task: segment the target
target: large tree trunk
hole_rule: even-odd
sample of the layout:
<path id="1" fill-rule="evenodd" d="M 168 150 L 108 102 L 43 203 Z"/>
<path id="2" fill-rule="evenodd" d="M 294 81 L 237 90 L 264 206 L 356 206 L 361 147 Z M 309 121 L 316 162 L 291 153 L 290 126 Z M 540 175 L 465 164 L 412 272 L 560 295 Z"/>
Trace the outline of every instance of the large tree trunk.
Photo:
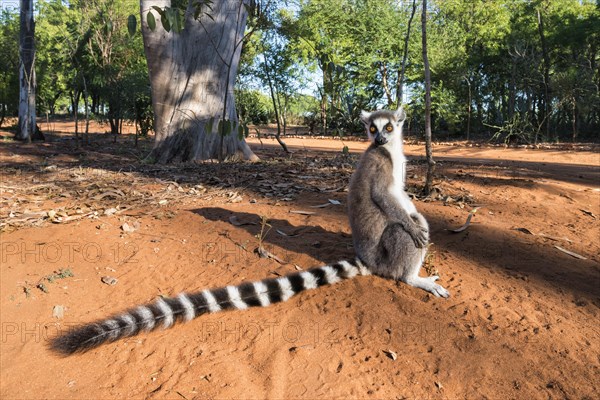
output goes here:
<path id="1" fill-rule="evenodd" d="M 153 154 L 156 161 L 162 163 L 212 159 L 239 154 L 245 159 L 258 160 L 238 131 L 233 89 L 238 67 L 247 14 L 242 1 L 215 1 L 211 10 L 205 8 L 212 18 L 203 15 L 198 22 L 193 17 L 193 7 L 188 6 L 183 30 L 179 33 L 165 31 L 156 12 L 152 11 L 157 21 L 154 31 L 148 28 L 147 15 L 151 6 L 171 7 L 171 0 L 140 0 L 143 37 L 151 84 L 153 109 L 155 114 L 155 141 Z M 223 119 L 236 123 L 230 133 L 224 138 L 217 133 L 218 122 Z"/>
<path id="2" fill-rule="evenodd" d="M 427 51 L 427 37 L 426 33 L 427 11 L 427 0 L 423 0 L 421 21 L 422 23 L 422 51 L 424 66 L 425 92 L 425 129 L 426 157 L 428 166 L 425 185 L 423 191 L 425 195 L 429 195 L 431 192 L 435 167 L 435 161 L 433 160 L 432 149 L 431 113 L 431 83 L 430 70 Z"/>
<path id="3" fill-rule="evenodd" d="M 20 93 L 18 119 L 18 129 L 15 139 L 29 141 L 36 139 L 43 139 L 41 133 L 36 128 L 36 84 L 34 64 L 35 58 L 35 44 L 34 40 L 35 28 L 33 9 L 33 0 L 20 0 L 20 60 L 19 77 Z"/>

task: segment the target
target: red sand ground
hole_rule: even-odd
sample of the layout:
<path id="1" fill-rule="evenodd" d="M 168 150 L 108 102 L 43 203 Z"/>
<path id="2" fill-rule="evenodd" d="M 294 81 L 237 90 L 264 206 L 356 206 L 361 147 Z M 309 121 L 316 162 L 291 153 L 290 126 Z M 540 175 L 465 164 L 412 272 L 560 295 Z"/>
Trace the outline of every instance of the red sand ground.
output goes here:
<path id="1" fill-rule="evenodd" d="M 114 184 L 128 196 L 114 203 L 126 211 L 58 224 L 43 221 L 39 226 L 11 228 L 2 233 L 0 304 L 2 329 L 0 398 L 387 398 L 558 398 L 595 399 L 600 385 L 600 347 L 598 321 L 600 302 L 600 157 L 598 152 L 435 146 L 435 155 L 440 162 L 437 179 L 443 191 L 471 194 L 472 199 L 462 207 L 442 200 L 415 203 L 431 224 L 432 265 L 453 297 L 439 300 L 423 291 L 376 277 L 362 277 L 301 294 L 285 303 L 267 308 L 207 315 L 184 325 L 123 340 L 66 359 L 47 351 L 47 338 L 69 325 L 92 321 L 156 297 L 274 276 L 352 256 L 351 239 L 345 211 L 348 170 L 334 166 L 310 170 L 313 175 L 322 174 L 323 183 L 340 175 L 341 191 L 329 192 L 299 187 L 288 202 L 277 191 L 270 197 L 251 181 L 235 181 L 235 165 L 215 173 L 221 192 L 158 204 L 147 196 L 181 188 L 185 193 L 197 183 L 180 178 L 186 170 L 172 169 L 174 184 L 135 172 L 141 164 L 125 150 L 104 152 L 98 145 L 82 154 L 74 150 L 71 142 L 57 140 L 42 146 L 0 142 L 2 218 L 12 210 L 40 211 L 66 207 L 95 207 L 79 195 L 107 176 L 93 175 L 90 169 L 78 175 L 72 167 L 78 163 L 93 166 L 96 158 L 131 158 L 118 172 L 99 164 L 97 172 L 127 178 Z M 341 141 L 291 139 L 290 169 L 340 156 Z M 273 228 L 264 238 L 265 245 L 286 263 L 260 258 L 252 251 L 258 244 L 259 225 L 232 225 L 231 215 L 241 222 L 257 222 L 265 215 Z M 244 164 L 246 172 L 256 168 L 257 179 L 288 191 L 282 175 L 269 176 L 269 164 Z M 263 150 L 256 139 L 249 141 L 265 162 L 279 152 L 269 138 Z M 409 170 L 410 185 L 421 184 L 424 163 L 413 163 Z M 446 229 L 462 226 L 470 209 L 481 206 L 467 230 L 454 234 Z M 69 268 L 75 276 L 48 282 L 42 278 L 62 268 Z M 412 161 L 423 153 L 422 146 L 410 145 L 406 149 Z M 146 193 L 129 208 L 127 200 L 134 190 Z M 118 278 L 118 284 L 109 287 L 99 279 L 107 274 Z M 365 143 L 346 142 L 352 152 L 363 150 Z M 56 304 L 65 307 L 63 318 L 52 317 Z M 131 234 L 121 230 L 124 223 L 140 226 Z M 331 199 L 343 204 L 310 209 Z M 315 210 L 315 215 L 297 215 L 292 210 Z M 70 167 L 66 180 L 52 175 Z M 54 183 L 41 194 L 32 187 L 46 184 Z M 587 258 L 579 259 L 560 251 L 557 246 Z M 211 178 L 199 181 L 212 193 Z M 34 287 L 43 280 L 48 294 Z M 282 237 L 275 229 L 300 235 Z M 395 361 L 385 351 L 397 353 Z M 70 190 L 75 183 L 84 190 Z M 96 143 L 109 140 L 94 136 Z M 69 195 L 55 195 L 64 189 Z"/>

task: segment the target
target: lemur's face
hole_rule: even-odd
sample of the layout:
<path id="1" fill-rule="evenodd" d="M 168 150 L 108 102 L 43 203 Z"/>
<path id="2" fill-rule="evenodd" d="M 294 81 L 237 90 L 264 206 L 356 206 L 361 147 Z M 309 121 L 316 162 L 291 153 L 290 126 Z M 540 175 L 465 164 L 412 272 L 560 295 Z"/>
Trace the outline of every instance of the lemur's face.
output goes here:
<path id="1" fill-rule="evenodd" d="M 400 108 L 395 111 L 382 110 L 371 112 L 361 111 L 361 119 L 364 124 L 367 131 L 367 134 L 371 142 L 378 146 L 385 145 L 393 142 L 396 140 L 402 140 L 402 126 L 405 119 L 405 112 Z"/>

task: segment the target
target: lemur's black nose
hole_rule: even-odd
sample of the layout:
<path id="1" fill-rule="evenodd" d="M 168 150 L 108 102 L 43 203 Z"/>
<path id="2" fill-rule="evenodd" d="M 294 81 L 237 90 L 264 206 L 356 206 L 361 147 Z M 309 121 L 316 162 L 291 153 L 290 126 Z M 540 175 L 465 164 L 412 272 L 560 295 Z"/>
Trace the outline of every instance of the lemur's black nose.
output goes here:
<path id="1" fill-rule="evenodd" d="M 383 145 L 387 143 L 389 141 L 380 134 L 378 134 L 375 138 L 375 143 L 378 145 Z"/>

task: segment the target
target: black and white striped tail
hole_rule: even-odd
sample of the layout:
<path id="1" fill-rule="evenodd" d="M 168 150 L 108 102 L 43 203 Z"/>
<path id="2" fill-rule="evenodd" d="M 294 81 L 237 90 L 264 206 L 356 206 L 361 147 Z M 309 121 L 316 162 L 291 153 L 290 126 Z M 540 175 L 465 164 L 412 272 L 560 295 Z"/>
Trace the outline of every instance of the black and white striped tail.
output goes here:
<path id="1" fill-rule="evenodd" d="M 171 327 L 177 321 L 189 321 L 203 314 L 216 312 L 228 309 L 244 309 L 255 306 L 266 306 L 287 300 L 294 295 L 303 291 L 334 283 L 360 275 L 370 275 L 369 271 L 357 258 L 354 263 L 345 261 L 300 272 L 278 278 L 266 279 L 256 282 L 244 283 L 240 285 L 208 290 L 190 294 L 182 293 L 174 298 L 159 298 L 155 303 L 141 306 L 103 320 L 81 326 L 53 339 L 50 344 L 51 349 L 64 355 L 87 351 L 104 343 L 114 341 L 121 338 L 135 335 L 142 331 L 150 331 L 160 327 L 165 329 Z"/>

